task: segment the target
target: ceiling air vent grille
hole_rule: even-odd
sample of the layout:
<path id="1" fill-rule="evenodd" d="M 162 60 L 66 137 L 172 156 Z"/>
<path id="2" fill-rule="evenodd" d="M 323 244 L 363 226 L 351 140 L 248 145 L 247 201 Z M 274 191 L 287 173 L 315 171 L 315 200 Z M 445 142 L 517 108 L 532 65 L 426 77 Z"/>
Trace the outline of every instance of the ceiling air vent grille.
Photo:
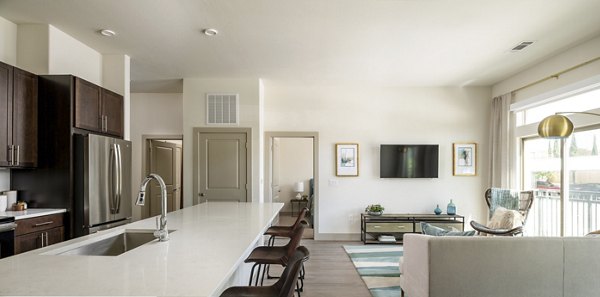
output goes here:
<path id="1" fill-rule="evenodd" d="M 534 41 L 523 41 L 511 49 L 511 51 L 516 52 L 521 51 L 527 47 L 528 47 L 534 43 Z"/>
<path id="2" fill-rule="evenodd" d="M 207 114 L 207 124 L 216 125 L 239 125 L 239 94 L 220 93 L 218 94 L 207 94 L 206 106 Z"/>

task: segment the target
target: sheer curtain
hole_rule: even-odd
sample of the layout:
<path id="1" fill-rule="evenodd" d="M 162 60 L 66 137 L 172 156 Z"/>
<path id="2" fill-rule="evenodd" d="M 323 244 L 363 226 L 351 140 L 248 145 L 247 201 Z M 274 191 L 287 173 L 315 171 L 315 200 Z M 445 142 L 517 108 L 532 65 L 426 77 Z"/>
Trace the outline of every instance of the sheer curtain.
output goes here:
<path id="1" fill-rule="evenodd" d="M 510 106 L 512 98 L 512 94 L 506 94 L 492 99 L 490 123 L 490 164 L 489 187 L 509 188 L 510 184 L 509 175 L 510 153 L 509 128 L 510 126 Z"/>

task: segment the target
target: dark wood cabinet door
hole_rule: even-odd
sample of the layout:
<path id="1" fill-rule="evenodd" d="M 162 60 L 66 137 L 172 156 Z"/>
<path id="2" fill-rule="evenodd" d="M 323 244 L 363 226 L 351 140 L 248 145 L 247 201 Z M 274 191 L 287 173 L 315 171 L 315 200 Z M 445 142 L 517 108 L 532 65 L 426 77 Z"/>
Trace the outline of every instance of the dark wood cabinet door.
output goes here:
<path id="1" fill-rule="evenodd" d="M 101 88 L 96 85 L 79 78 L 75 77 L 75 87 L 74 108 L 75 112 L 74 119 L 74 123 L 75 127 L 88 130 L 101 132 L 101 112 L 100 98 Z"/>
<path id="2" fill-rule="evenodd" d="M 15 150 L 16 166 L 23 167 L 33 167 L 37 166 L 38 139 L 37 135 L 38 129 L 38 93 L 38 79 L 36 75 L 14 67 L 13 78 L 13 119 L 12 123 L 13 129 L 12 142 Z"/>
<path id="3" fill-rule="evenodd" d="M 46 230 L 46 235 L 45 244 L 46 246 L 61 242 L 64 240 L 64 230 L 63 226 L 58 228 L 54 228 L 47 231 Z"/>
<path id="4" fill-rule="evenodd" d="M 0 62 L 0 166 L 9 166 L 9 148 L 12 129 L 12 111 L 11 113 L 12 105 L 12 77 L 13 67 L 9 65 Z"/>
<path id="5" fill-rule="evenodd" d="M 42 247 L 42 234 L 45 232 L 37 232 L 15 237 L 15 254 L 23 253 L 29 251 Z"/>
<path id="6" fill-rule="evenodd" d="M 124 119 L 124 115 L 123 111 L 124 105 L 123 100 L 124 102 L 123 96 L 108 90 L 102 89 L 101 93 L 102 111 L 102 115 L 105 117 L 104 130 L 105 133 L 121 137 L 123 137 L 124 125 L 123 126 Z"/>

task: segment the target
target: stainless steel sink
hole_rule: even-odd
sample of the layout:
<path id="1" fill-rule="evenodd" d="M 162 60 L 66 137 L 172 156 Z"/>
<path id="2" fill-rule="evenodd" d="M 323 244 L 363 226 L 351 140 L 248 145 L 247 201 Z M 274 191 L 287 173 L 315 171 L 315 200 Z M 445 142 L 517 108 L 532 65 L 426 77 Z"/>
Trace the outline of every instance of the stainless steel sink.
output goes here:
<path id="1" fill-rule="evenodd" d="M 108 238 L 90 243 L 82 246 L 59 253 L 58 255 L 81 255 L 104 256 L 117 256 L 152 241 L 156 239 L 153 233 L 155 230 L 125 230 L 124 232 Z"/>

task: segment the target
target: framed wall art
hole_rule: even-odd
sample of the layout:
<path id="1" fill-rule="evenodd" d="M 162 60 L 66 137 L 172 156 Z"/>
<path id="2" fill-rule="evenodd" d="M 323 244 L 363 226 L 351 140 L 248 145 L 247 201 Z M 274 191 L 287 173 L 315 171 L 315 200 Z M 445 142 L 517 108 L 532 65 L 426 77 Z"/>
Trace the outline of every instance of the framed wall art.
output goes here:
<path id="1" fill-rule="evenodd" d="M 477 143 L 453 143 L 453 176 L 473 176 L 477 175 Z"/>
<path id="2" fill-rule="evenodd" d="M 356 143 L 337 143 L 335 147 L 336 151 L 336 176 L 346 176 L 350 177 L 359 175 L 359 145 Z"/>

